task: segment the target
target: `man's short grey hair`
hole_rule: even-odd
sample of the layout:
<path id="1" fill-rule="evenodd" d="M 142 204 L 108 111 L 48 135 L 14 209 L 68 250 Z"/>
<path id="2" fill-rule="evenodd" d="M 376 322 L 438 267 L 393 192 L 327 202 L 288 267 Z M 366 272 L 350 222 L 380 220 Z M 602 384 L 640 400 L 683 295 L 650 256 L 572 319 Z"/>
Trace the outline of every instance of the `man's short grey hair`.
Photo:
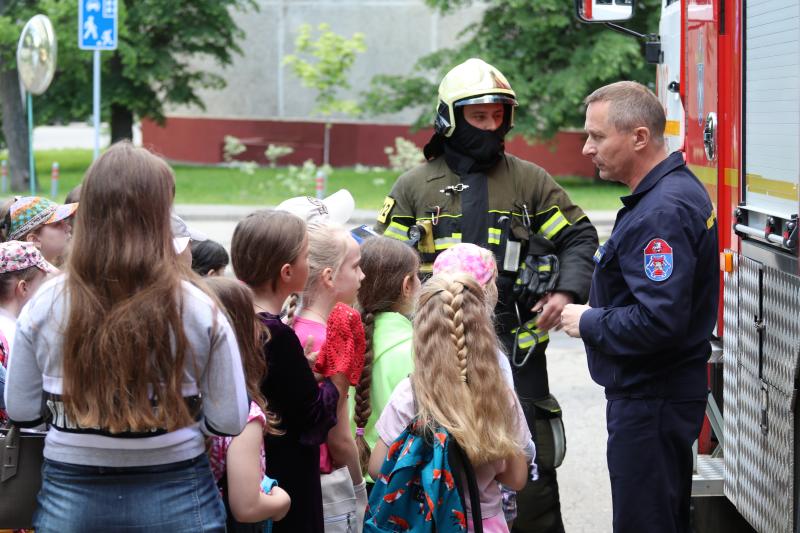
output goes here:
<path id="1" fill-rule="evenodd" d="M 657 144 L 663 143 L 666 118 L 664 109 L 659 101 L 652 91 L 640 83 L 629 81 L 621 81 L 599 88 L 589 95 L 584 101 L 587 106 L 592 103 L 609 102 L 608 119 L 618 131 L 628 132 L 638 127 L 647 127 L 653 140 Z"/>

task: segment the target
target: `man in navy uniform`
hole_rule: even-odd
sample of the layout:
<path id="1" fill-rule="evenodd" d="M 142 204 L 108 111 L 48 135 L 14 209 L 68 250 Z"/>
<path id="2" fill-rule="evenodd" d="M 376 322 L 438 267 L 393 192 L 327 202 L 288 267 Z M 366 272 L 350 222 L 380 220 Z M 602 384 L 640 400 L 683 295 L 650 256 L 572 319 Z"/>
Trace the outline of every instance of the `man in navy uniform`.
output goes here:
<path id="1" fill-rule="evenodd" d="M 667 156 L 664 137 L 665 112 L 654 94 L 636 82 L 620 82 L 601 88 L 587 97 L 585 129 L 588 135 L 582 154 L 591 157 L 602 179 L 625 183 L 632 193 L 623 199 L 610 239 L 597 250 L 589 306 L 568 304 L 563 311 L 561 327 L 570 335 L 584 339 L 591 377 L 605 388 L 607 403 L 607 459 L 611 479 L 614 532 L 688 532 L 692 466 L 692 445 L 700 431 L 707 397 L 706 364 L 711 351 L 709 339 L 716 322 L 719 286 L 717 228 L 713 208 L 705 188 L 686 166 L 680 151 Z"/>

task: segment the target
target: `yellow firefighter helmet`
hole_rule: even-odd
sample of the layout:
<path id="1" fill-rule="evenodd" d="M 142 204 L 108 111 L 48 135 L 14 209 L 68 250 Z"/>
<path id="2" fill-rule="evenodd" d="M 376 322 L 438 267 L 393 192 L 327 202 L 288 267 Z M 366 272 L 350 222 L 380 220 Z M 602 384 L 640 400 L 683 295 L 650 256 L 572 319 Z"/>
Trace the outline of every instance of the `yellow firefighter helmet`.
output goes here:
<path id="1" fill-rule="evenodd" d="M 449 138 L 455 130 L 455 119 L 454 108 L 466 105 L 494 103 L 499 103 L 510 106 L 506 111 L 510 114 L 509 121 L 509 127 L 513 127 L 513 109 L 518 105 L 515 93 L 504 75 L 493 66 L 478 58 L 471 58 L 455 67 L 445 75 L 439 87 L 437 111 L 434 125 L 436 132 Z"/>

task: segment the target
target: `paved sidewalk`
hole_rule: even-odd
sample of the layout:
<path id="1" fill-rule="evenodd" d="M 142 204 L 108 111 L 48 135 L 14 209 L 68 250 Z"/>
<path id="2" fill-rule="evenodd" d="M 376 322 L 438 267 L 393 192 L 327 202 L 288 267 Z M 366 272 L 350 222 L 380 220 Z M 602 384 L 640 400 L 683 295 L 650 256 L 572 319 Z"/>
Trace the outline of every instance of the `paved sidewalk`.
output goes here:
<path id="1" fill-rule="evenodd" d="M 256 209 L 268 207 L 268 206 L 219 205 L 199 204 L 179 204 L 175 206 L 177 213 L 188 221 L 198 221 L 211 222 L 216 221 L 237 222 Z M 606 238 L 610 235 L 616 215 L 616 211 L 591 211 L 587 212 L 589 218 L 597 227 L 601 240 Z M 356 209 L 350 221 L 351 225 L 373 224 L 378 211 Z"/>

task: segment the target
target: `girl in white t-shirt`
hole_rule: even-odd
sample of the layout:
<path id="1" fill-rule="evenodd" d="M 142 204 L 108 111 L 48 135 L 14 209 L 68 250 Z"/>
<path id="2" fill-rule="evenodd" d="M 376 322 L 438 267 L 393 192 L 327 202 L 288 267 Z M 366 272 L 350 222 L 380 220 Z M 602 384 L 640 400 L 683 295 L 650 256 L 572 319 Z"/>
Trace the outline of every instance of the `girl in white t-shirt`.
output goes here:
<path id="1" fill-rule="evenodd" d="M 414 373 L 397 386 L 376 425 L 379 439 L 371 456 L 369 472 L 376 479 L 388 451 L 388 447 L 415 417 L 431 428 L 444 427 L 465 451 L 475 469 L 481 504 L 484 531 L 488 533 L 508 533 L 508 528 L 502 512 L 500 491 L 496 480 L 515 490 L 523 489 L 528 475 L 528 459 L 523 451 L 531 438 L 520 406 L 513 391 L 503 379 L 497 358 L 498 344 L 486 302 L 487 294 L 473 276 L 466 274 L 440 274 L 434 276 L 423 286 L 414 320 Z"/>

